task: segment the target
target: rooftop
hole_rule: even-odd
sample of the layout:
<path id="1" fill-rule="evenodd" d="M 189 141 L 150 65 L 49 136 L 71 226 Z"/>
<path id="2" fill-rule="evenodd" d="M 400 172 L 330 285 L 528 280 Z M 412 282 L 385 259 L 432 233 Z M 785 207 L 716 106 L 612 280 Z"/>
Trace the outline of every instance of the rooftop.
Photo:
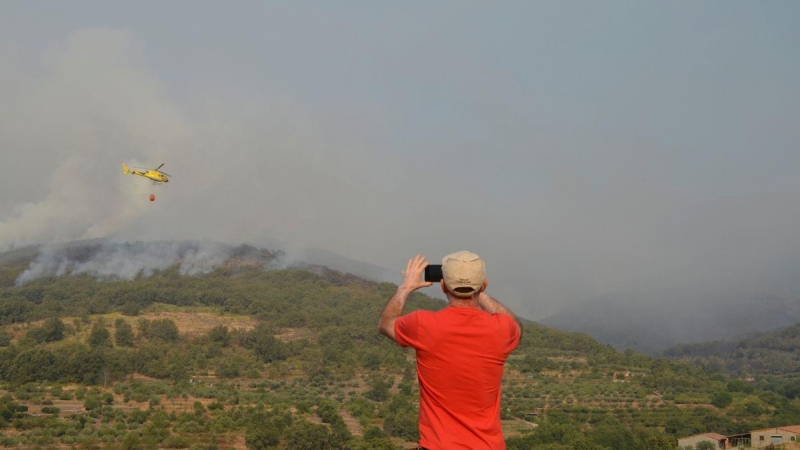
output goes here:
<path id="1" fill-rule="evenodd" d="M 765 429 L 753 430 L 751 433 L 767 431 L 778 430 L 789 432 L 797 434 L 800 434 L 800 425 L 792 425 L 788 426 L 782 426 L 766 428 Z"/>

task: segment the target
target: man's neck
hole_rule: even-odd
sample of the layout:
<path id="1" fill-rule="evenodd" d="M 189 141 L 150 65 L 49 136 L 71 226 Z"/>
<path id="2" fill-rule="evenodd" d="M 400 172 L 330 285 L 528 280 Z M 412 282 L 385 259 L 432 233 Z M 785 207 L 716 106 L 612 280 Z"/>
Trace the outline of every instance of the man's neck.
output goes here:
<path id="1" fill-rule="evenodd" d="M 449 304 L 450 307 L 467 308 L 480 309 L 477 298 L 473 297 L 464 299 L 459 298 L 455 298 L 452 296 L 448 296 Z"/>

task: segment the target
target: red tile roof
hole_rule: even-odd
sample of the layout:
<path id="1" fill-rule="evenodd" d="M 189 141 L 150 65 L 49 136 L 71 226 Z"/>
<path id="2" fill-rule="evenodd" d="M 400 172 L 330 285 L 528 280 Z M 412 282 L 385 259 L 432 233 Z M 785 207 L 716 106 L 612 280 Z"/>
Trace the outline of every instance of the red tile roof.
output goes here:
<path id="1" fill-rule="evenodd" d="M 686 437 L 680 438 L 680 440 L 682 440 L 694 438 L 700 436 L 708 437 L 712 439 L 718 440 L 722 440 L 727 438 L 726 436 L 716 433 L 700 433 L 702 434 L 698 434 Z"/>
<path id="2" fill-rule="evenodd" d="M 773 427 L 751 431 L 751 433 L 760 432 L 764 432 L 769 431 L 776 430 L 786 431 L 791 433 L 800 434 L 800 425 L 792 425 L 790 426 L 783 426 Z"/>
<path id="3" fill-rule="evenodd" d="M 716 440 L 722 440 L 727 438 L 726 436 L 716 433 L 706 433 L 702 435 L 705 436 L 706 436 Z"/>

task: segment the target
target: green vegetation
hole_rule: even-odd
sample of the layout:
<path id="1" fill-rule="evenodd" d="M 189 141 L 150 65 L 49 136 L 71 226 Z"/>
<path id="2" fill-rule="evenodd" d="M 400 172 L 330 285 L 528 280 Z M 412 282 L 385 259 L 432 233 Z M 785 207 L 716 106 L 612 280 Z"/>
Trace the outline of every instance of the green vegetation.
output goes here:
<path id="1" fill-rule="evenodd" d="M 800 346 L 800 322 L 798 324 L 763 334 L 757 337 L 733 341 L 717 341 L 713 342 L 681 345 L 669 349 L 664 352 L 665 356 L 689 362 L 711 370 L 729 373 L 739 376 L 771 375 L 778 376 L 800 374 L 800 354 L 796 351 Z"/>
<path id="2" fill-rule="evenodd" d="M 800 398 L 800 351 L 800 323 L 739 341 L 719 341 L 677 346 L 665 351 L 666 356 L 701 368 L 706 371 L 727 374 L 731 379 L 726 389 L 732 393 L 748 394 L 752 397 L 758 391 L 766 391 L 776 395 L 763 393 L 757 396 L 770 399 L 769 403 L 779 408 L 793 411 L 793 403 L 788 401 Z M 763 405 L 748 401 L 740 406 L 753 412 L 760 411 Z"/>
<path id="3" fill-rule="evenodd" d="M 26 264 L 11 263 L 0 266 L 0 446 L 101 448 L 231 448 L 238 445 L 254 449 L 394 449 L 417 439 L 418 390 L 411 351 L 399 347 L 377 333 L 377 316 L 397 287 L 319 268 L 266 271 L 257 267 L 223 268 L 201 277 L 184 277 L 172 269 L 132 281 L 99 281 L 83 276 L 40 279 L 18 287 L 12 283 Z M 509 449 L 676 449 L 676 438 L 702 432 L 732 433 L 800 422 L 800 401 L 794 391 L 746 382 L 678 362 L 615 350 L 582 334 L 565 332 L 527 323 L 522 343 L 508 361 L 501 409 Z M 410 298 L 409 309 L 437 309 L 444 303 L 417 293 Z"/>

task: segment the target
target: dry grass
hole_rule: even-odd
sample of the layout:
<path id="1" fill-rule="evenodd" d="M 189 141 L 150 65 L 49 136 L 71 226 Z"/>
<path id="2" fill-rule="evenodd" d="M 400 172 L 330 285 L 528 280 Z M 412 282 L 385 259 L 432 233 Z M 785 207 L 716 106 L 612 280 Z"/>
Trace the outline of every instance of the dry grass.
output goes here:
<path id="1" fill-rule="evenodd" d="M 310 341 L 314 342 L 316 337 L 312 331 L 307 328 L 286 328 L 281 330 L 281 332 L 274 336 L 284 342 L 287 342 L 302 339 L 307 339 Z"/>
<path id="2" fill-rule="evenodd" d="M 519 419 L 512 419 L 508 420 L 503 420 L 502 423 L 503 435 L 505 439 L 518 436 L 522 434 L 522 432 L 532 429 L 538 426 L 537 424 Z"/>
<path id="3" fill-rule="evenodd" d="M 364 431 L 359 421 L 345 410 L 340 410 L 338 411 L 350 433 L 355 436 L 363 436 Z M 311 415 L 303 417 L 308 421 L 315 424 L 329 426 L 323 423 L 319 417 L 315 415 Z"/>
<path id="4" fill-rule="evenodd" d="M 206 310 L 202 311 L 160 311 L 157 307 L 155 311 L 150 311 L 134 317 L 124 316 L 118 313 L 114 313 L 92 316 L 92 323 L 99 319 L 104 321 L 110 332 L 115 333 L 114 323 L 120 317 L 135 327 L 137 321 L 141 319 L 151 320 L 170 319 L 175 323 L 181 336 L 196 338 L 204 335 L 217 326 L 225 326 L 230 330 L 250 330 L 257 325 L 258 321 L 248 316 L 230 315 L 222 315 L 218 313 Z M 92 324 L 81 323 L 80 318 L 70 317 L 62 317 L 62 321 L 67 327 L 67 339 L 87 340 Z M 18 343 L 30 329 L 40 327 L 45 321 L 41 320 L 28 323 L 13 324 L 5 327 L 6 332 L 10 334 L 14 343 Z M 305 330 L 286 330 L 276 337 L 286 340 L 290 340 L 309 337 Z"/>
<path id="5" fill-rule="evenodd" d="M 247 316 L 225 315 L 221 315 L 209 312 L 148 312 L 137 317 L 149 320 L 156 320 L 171 319 L 176 325 L 181 336 L 198 337 L 207 334 L 212 329 L 219 326 L 225 326 L 229 329 L 249 330 L 255 327 L 259 322 Z"/>

